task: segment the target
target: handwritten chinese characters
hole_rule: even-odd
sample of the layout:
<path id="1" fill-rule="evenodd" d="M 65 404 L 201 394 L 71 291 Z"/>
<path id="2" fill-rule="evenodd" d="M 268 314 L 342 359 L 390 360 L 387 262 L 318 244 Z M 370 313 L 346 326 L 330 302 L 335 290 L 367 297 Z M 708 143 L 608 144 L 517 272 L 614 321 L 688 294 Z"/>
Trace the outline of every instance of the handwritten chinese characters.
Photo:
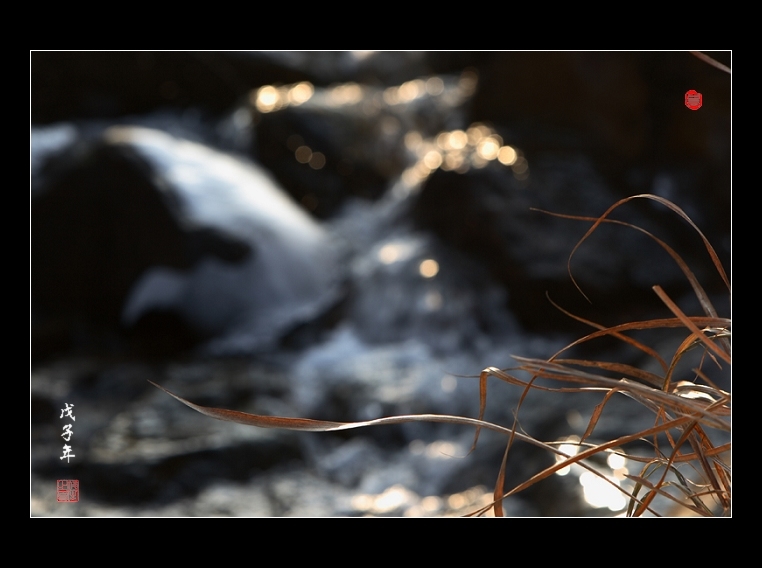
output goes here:
<path id="1" fill-rule="evenodd" d="M 61 409 L 61 414 L 59 418 L 70 418 L 73 423 L 76 419 L 72 412 L 74 406 L 73 404 L 65 403 L 65 408 Z M 73 435 L 73 424 L 66 424 L 63 428 L 64 431 L 62 436 L 66 442 L 70 441 Z M 75 455 L 71 453 L 72 447 L 67 444 L 64 444 L 63 449 L 63 456 L 60 457 L 61 460 L 66 459 L 68 464 L 71 458 L 76 457 Z"/>

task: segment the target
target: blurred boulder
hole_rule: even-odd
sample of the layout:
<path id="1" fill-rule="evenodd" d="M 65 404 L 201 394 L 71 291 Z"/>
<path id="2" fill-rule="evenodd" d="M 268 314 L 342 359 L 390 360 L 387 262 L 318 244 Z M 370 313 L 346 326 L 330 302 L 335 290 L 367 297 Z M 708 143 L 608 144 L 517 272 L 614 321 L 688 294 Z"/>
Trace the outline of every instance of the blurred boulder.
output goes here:
<path id="1" fill-rule="evenodd" d="M 312 78 L 312 75 L 245 52 L 53 52 L 37 51 L 31 53 L 30 73 L 31 89 L 31 120 L 37 125 L 76 118 L 115 117 L 148 112 L 164 108 L 198 108 L 213 114 L 219 114 L 231 108 L 252 88 L 271 82 L 293 82 Z"/>
<path id="2" fill-rule="evenodd" d="M 560 218 L 544 212 L 597 217 L 616 202 L 617 198 L 587 159 L 581 156 L 571 157 L 546 156 L 531 162 L 531 175 L 519 180 L 512 170 L 493 163 L 482 169 L 471 169 L 465 173 L 437 170 L 427 180 L 415 200 L 412 214 L 419 226 L 432 231 L 443 240 L 477 260 L 507 289 L 511 309 L 526 327 L 537 330 L 558 329 L 574 322 L 551 305 L 546 296 L 578 315 L 616 324 L 615 318 L 639 318 L 650 309 L 663 308 L 650 288 L 659 283 L 674 299 L 691 292 L 687 280 L 668 253 L 643 234 L 626 227 L 604 224 L 580 246 L 571 260 L 572 274 L 592 303 L 592 307 L 574 286 L 567 270 L 567 263 L 576 243 L 582 238 L 593 223 Z M 610 217 L 647 229 L 674 246 L 664 226 L 679 225 L 685 235 L 691 231 L 676 215 L 651 201 L 627 204 L 616 211 Z M 675 247 L 710 291 L 720 283 L 699 238 L 694 233 L 689 247 Z"/>
<path id="3" fill-rule="evenodd" d="M 411 148 L 423 139 L 433 137 L 441 131 L 461 127 L 465 119 L 465 104 L 473 93 L 476 83 L 473 74 L 464 73 L 459 76 L 423 77 L 385 88 L 349 83 L 320 88 L 306 82 L 282 86 L 266 86 L 252 92 L 250 96 L 256 139 L 254 151 L 257 161 L 272 171 L 278 180 L 302 207 L 318 218 L 333 217 L 349 197 L 376 200 L 414 159 Z"/>
<path id="4" fill-rule="evenodd" d="M 487 122 L 500 128 L 505 136 L 524 150 L 531 162 L 540 153 L 584 153 L 592 158 L 595 166 L 618 198 L 641 193 L 656 193 L 679 204 L 698 204 L 695 220 L 709 235 L 715 246 L 730 232 L 731 102 L 730 75 L 686 52 L 501 52 L 479 61 L 479 86 L 471 105 L 471 120 Z M 685 95 L 690 89 L 703 93 L 703 106 L 695 112 L 685 107 Z M 707 53 L 728 67 L 731 63 L 729 51 Z"/>
<path id="5" fill-rule="evenodd" d="M 686 52 L 502 52 L 482 61 L 479 70 L 479 88 L 472 105 L 472 119 L 486 121 L 513 128 L 519 144 L 529 153 L 538 148 L 545 150 L 587 150 L 621 167 L 649 159 L 672 162 L 708 160 L 717 166 L 728 159 L 729 145 L 717 144 L 729 137 L 730 115 L 730 76 Z M 684 95 L 691 88 L 703 93 L 703 106 L 698 112 L 685 108 Z M 713 56 L 730 66 L 729 52 L 711 52 Z"/>
<path id="6" fill-rule="evenodd" d="M 93 322 L 108 329 L 155 329 L 145 321 L 171 329 L 178 324 L 197 337 L 207 339 L 210 352 L 247 352 L 271 346 L 287 329 L 316 317 L 339 299 L 342 274 L 339 251 L 322 229 L 297 208 L 265 174 L 252 164 L 152 129 L 113 127 L 97 142 L 78 145 L 45 168 L 47 181 L 32 201 L 32 301 L 39 314 L 65 320 Z"/>

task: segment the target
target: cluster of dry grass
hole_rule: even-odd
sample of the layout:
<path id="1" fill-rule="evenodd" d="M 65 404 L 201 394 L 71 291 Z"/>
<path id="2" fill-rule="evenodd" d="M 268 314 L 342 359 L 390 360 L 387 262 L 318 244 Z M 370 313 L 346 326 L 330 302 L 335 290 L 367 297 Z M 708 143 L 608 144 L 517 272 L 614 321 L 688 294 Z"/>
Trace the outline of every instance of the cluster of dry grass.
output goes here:
<path id="1" fill-rule="evenodd" d="M 575 465 L 586 469 L 615 487 L 629 499 L 628 516 L 664 514 L 653 505 L 656 498 L 673 502 L 675 506 L 668 514 L 691 514 L 703 516 L 729 515 L 731 510 L 731 488 L 730 443 L 715 443 L 717 432 L 730 432 L 731 394 L 715 385 L 703 368 L 710 363 L 724 369 L 731 364 L 731 320 L 718 315 L 707 294 L 682 258 L 664 242 L 641 228 L 608 217 L 613 210 L 634 199 L 650 199 L 662 204 L 689 223 L 702 239 L 711 260 L 730 293 L 730 282 L 711 244 L 681 209 L 669 201 L 653 195 L 641 195 L 621 200 L 598 218 L 564 217 L 593 223 L 571 254 L 603 223 L 611 223 L 640 231 L 658 243 L 682 269 L 703 309 L 704 315 L 689 316 L 657 285 L 653 290 L 675 317 L 633 322 L 607 327 L 575 317 L 596 330 L 546 360 L 515 357 L 518 365 L 512 369 L 487 368 L 480 375 L 480 409 L 478 418 L 442 415 L 395 416 L 362 422 L 347 423 L 255 415 L 235 411 L 198 406 L 156 385 L 181 402 L 201 413 L 214 418 L 261 427 L 306 431 L 333 431 L 413 421 L 451 423 L 475 427 L 474 448 L 483 428 L 506 435 L 507 444 L 495 487 L 493 503 L 471 514 L 480 515 L 492 510 L 496 516 L 503 516 L 502 500 L 521 492 L 568 466 Z M 534 391 L 565 393 L 596 393 L 602 398 L 590 417 L 584 434 L 573 442 L 577 451 L 568 452 L 570 440 L 541 441 L 522 431 L 518 419 L 524 399 Z M 640 404 L 642 411 L 653 414 L 653 425 L 604 442 L 591 443 L 604 407 L 616 396 L 626 396 Z M 613 337 L 655 361 L 660 373 L 623 363 L 561 358 L 561 354 L 576 346 L 606 336 Z M 511 448 L 516 441 L 533 444 L 555 455 L 555 463 L 510 489 L 503 487 Z M 484 421 L 487 398 L 487 383 L 490 376 L 522 390 L 513 425 L 507 426 Z M 639 473 L 625 475 L 630 481 L 629 489 L 624 489 L 594 467 L 592 457 L 614 453 L 643 466 Z M 643 330 L 667 330 L 680 335 L 682 341 L 671 357 L 663 358 L 653 346 L 632 336 Z M 700 349 L 699 364 L 688 373 L 677 366 L 687 353 Z M 649 456 L 629 447 L 642 448 L 644 441 L 651 449 Z"/>
<path id="2" fill-rule="evenodd" d="M 703 367 L 710 361 L 721 368 L 731 364 L 731 319 L 719 316 L 703 288 L 681 257 L 664 242 L 641 228 L 608 218 L 613 210 L 633 199 L 650 199 L 665 205 L 688 222 L 701 237 L 715 267 L 730 293 L 730 282 L 711 244 L 681 209 L 667 200 L 653 195 L 640 195 L 619 201 L 599 218 L 567 217 L 594 223 L 571 254 L 603 223 L 613 223 L 638 230 L 656 241 L 677 263 L 690 283 L 704 311 L 703 316 L 687 316 L 658 285 L 653 290 L 675 317 L 634 322 L 608 327 L 577 318 L 597 330 L 574 342 L 547 360 L 515 358 L 520 365 L 514 369 L 529 373 L 531 379 L 525 382 L 517 378 L 517 373 L 491 368 L 482 372 L 480 380 L 482 416 L 486 402 L 486 381 L 491 376 L 524 389 L 519 405 L 532 390 L 568 393 L 592 392 L 602 394 L 602 399 L 593 412 L 583 436 L 577 442 L 580 451 L 572 455 L 561 455 L 555 464 L 508 491 L 502 490 L 508 456 L 518 424 L 518 408 L 496 486 L 493 506 L 497 516 L 502 514 L 501 500 L 524 490 L 565 467 L 576 463 L 585 467 L 624 493 L 629 500 L 627 515 L 639 516 L 647 512 L 660 515 L 649 506 L 657 496 L 673 501 L 675 514 L 693 514 L 702 516 L 729 515 L 731 508 L 731 443 L 714 445 L 712 431 L 730 432 L 731 394 L 721 389 L 708 377 Z M 654 426 L 603 443 L 591 444 L 585 442 L 590 438 L 607 403 L 617 394 L 628 396 L 654 415 Z M 605 336 L 614 337 L 656 361 L 661 369 L 659 374 L 622 363 L 560 358 L 561 354 L 574 346 Z M 627 491 L 584 463 L 593 456 L 606 452 L 615 452 L 630 460 L 644 464 L 639 474 L 625 476 L 634 482 L 634 489 Z M 630 336 L 630 331 L 670 329 L 684 338 L 668 361 L 653 347 Z M 702 353 L 689 381 L 676 374 L 679 363 L 689 351 L 700 349 Z M 651 457 L 626 452 L 627 444 L 647 440 L 653 449 Z M 555 445 L 547 444 L 549 450 L 560 454 Z"/>

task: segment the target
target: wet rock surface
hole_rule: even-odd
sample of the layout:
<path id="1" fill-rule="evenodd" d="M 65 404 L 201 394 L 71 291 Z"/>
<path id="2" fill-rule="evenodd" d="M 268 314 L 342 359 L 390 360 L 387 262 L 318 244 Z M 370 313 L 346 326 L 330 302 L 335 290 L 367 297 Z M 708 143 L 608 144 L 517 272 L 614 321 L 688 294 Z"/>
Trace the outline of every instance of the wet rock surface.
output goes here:
<path id="1" fill-rule="evenodd" d="M 199 109 L 216 114 L 223 113 L 254 87 L 274 81 L 293 82 L 311 78 L 310 74 L 271 63 L 264 57 L 254 58 L 244 53 L 165 52 L 33 52 L 31 56 L 32 76 L 31 86 L 32 110 L 32 121 L 37 124 L 45 124 L 74 119 L 109 118 L 153 112 L 163 108 Z"/>
<path id="2" fill-rule="evenodd" d="M 303 83 L 280 89 L 265 87 L 258 90 L 252 98 L 251 110 L 256 126 L 256 138 L 253 150 L 257 160 L 274 173 L 293 198 L 317 218 L 329 218 L 336 214 L 349 197 L 377 200 L 409 164 L 408 149 L 405 144 L 405 136 L 414 131 L 424 138 L 436 136 L 439 132 L 455 129 L 463 124 L 466 104 L 475 89 L 475 75 L 460 75 L 423 77 L 385 88 L 349 83 L 322 90 Z"/>
<path id="3" fill-rule="evenodd" d="M 618 305 L 619 318 L 643 319 L 662 305 L 650 288 L 658 283 L 675 297 L 690 296 L 690 285 L 680 269 L 667 252 L 643 233 L 622 226 L 602 225 L 588 238 L 569 260 L 573 248 L 585 235 L 592 223 L 556 217 L 553 213 L 595 218 L 587 213 L 592 210 L 604 212 L 619 199 L 583 156 L 545 154 L 532 161 L 532 175 L 526 180 L 518 180 L 508 168 L 489 167 L 464 173 L 437 171 L 425 183 L 413 206 L 412 215 L 417 224 L 475 260 L 510 291 L 510 308 L 524 326 L 535 329 L 559 329 L 574 323 L 548 301 L 548 297 L 572 313 L 598 321 L 611 314 L 611 305 Z M 690 229 L 673 213 L 653 202 L 625 204 L 611 215 L 611 219 L 640 227 L 675 245 L 674 241 L 692 242 L 676 248 L 679 253 L 695 270 L 698 280 L 711 286 L 709 290 L 721 293 L 723 287 L 698 236 L 690 240 Z M 587 302 L 571 281 L 569 270 L 591 302 Z"/>
<path id="4" fill-rule="evenodd" d="M 50 182 L 36 194 L 32 204 L 32 294 L 39 306 L 53 317 L 69 318 L 82 317 L 115 330 L 123 327 L 131 331 L 149 328 L 141 318 L 172 317 L 192 335 L 206 339 L 209 352 L 249 352 L 270 347 L 286 330 L 320 314 L 339 299 L 343 279 L 338 247 L 317 224 L 293 204 L 261 169 L 186 140 L 153 129 L 116 127 L 106 130 L 99 140 L 76 147 L 51 166 Z"/>
<path id="5" fill-rule="evenodd" d="M 589 225 L 536 212 L 530 208 L 596 217 L 624 195 L 616 179 L 629 179 L 674 200 L 707 231 L 724 260 L 730 253 L 724 178 L 718 165 L 707 182 L 724 206 L 691 194 L 691 183 L 705 171 L 673 156 L 661 163 L 645 160 L 623 143 L 611 150 L 626 156 L 613 177 L 600 163 L 600 147 L 619 137 L 628 112 L 649 114 L 634 88 L 635 107 L 595 121 L 564 116 L 544 120 L 541 107 L 525 121 L 494 106 L 504 55 L 328 54 L 257 55 L 216 69 L 235 69 L 242 88 L 224 97 L 190 89 L 174 111 L 158 111 L 156 94 L 116 97 L 115 78 L 104 72 L 102 88 L 86 84 L 57 107 L 47 90 L 33 96 L 32 164 L 31 235 L 31 515 L 40 516 L 461 516 L 489 504 L 505 447 L 505 436 L 485 431 L 472 454 L 473 429 L 453 424 L 411 423 L 332 433 L 302 433 L 249 427 L 203 417 L 152 386 L 150 380 L 195 403 L 264 415 L 350 421 L 417 413 L 478 416 L 478 373 L 487 366 L 512 367 L 511 355 L 546 358 L 590 329 L 557 314 L 544 293 L 574 313 L 610 324 L 667 312 L 650 300 L 652 284 L 662 284 L 685 309 L 697 314 L 680 272 L 664 252 L 632 229 L 605 226 L 576 253 L 571 268 L 593 305 L 580 298 L 566 272 L 567 256 Z M 544 441 L 582 435 L 601 396 L 534 393 L 525 399 L 518 414 L 520 429 Z M 578 472 L 550 478 L 504 503 L 510 516 L 567 516 L 613 514 L 586 501 Z M 685 239 L 675 217 L 647 204 L 624 207 L 616 217 L 646 228 L 680 249 L 724 315 L 730 309 L 698 239 Z M 653 425 L 653 416 L 625 397 L 611 399 L 590 441 L 611 439 Z M 551 455 L 525 443 L 512 447 L 505 485 L 511 488 L 554 462 Z M 490 379 L 486 420 L 512 426 L 522 389 Z M 650 365 L 613 343 L 591 345 L 596 359 Z M 148 74 L 148 90 L 166 98 L 177 78 L 161 64 Z M 80 480 L 80 503 L 56 502 L 58 479 Z M 32 59 L 33 85 L 63 85 L 78 76 L 62 64 L 61 76 L 37 77 Z M 640 85 L 630 56 L 624 58 L 621 85 Z M 685 337 L 659 336 L 657 349 L 670 354 Z M 728 371 L 710 371 L 712 379 L 729 389 Z M 572 72 L 578 99 L 591 88 Z M 721 146 L 723 137 L 709 128 L 706 139 Z M 580 146 L 554 145 L 552 141 L 582 139 Z M 73 405 L 74 422 L 63 419 L 65 405 Z M 72 459 L 61 459 L 63 444 L 71 445 Z M 69 442 L 61 435 L 65 424 L 74 426 Z M 213 55 L 207 63 L 242 57 Z M 525 85 L 536 93 L 545 82 Z M 38 72 L 48 74 L 51 58 Z"/>

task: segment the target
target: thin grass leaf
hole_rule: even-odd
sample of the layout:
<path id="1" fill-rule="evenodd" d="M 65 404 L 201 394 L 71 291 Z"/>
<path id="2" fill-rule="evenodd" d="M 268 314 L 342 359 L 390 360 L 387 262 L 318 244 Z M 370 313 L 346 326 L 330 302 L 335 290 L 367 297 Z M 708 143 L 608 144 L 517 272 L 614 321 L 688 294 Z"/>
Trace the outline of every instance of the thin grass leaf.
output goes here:
<path id="1" fill-rule="evenodd" d="M 627 478 L 637 482 L 638 486 L 643 486 L 655 493 L 671 500 L 677 504 L 701 516 L 712 516 L 711 512 L 701 500 L 696 497 L 691 491 L 686 490 L 678 485 L 673 486 L 684 492 L 685 496 L 693 501 L 694 505 L 691 505 L 677 498 L 664 489 L 654 486 L 651 482 L 644 478 L 632 475 L 626 475 Z"/>
<path id="2" fill-rule="evenodd" d="M 663 474 L 660 480 L 648 494 L 635 512 L 633 516 L 641 516 L 651 502 L 657 494 L 658 491 L 664 483 L 668 472 L 671 468 L 675 458 L 678 454 L 680 447 L 689 439 L 691 434 L 698 422 L 690 421 L 685 424 L 684 430 L 680 438 L 679 438 L 667 463 Z"/>
<path id="3" fill-rule="evenodd" d="M 695 334 L 690 334 L 681 344 L 677 349 L 670 363 L 670 366 L 665 375 L 664 381 L 662 389 L 666 391 L 671 390 L 670 385 L 672 375 L 677 365 L 684 355 L 698 345 L 705 343 L 700 337 L 696 337 Z M 713 338 L 726 337 L 725 330 L 719 331 L 713 328 L 704 328 L 703 332 L 714 333 Z M 710 353 L 709 355 L 719 367 L 719 364 Z M 703 355 L 702 360 L 703 363 Z"/>
<path id="4" fill-rule="evenodd" d="M 680 484 L 675 486 L 680 490 L 699 507 L 703 507 L 707 512 L 711 513 L 708 508 L 700 498 L 703 495 L 711 494 L 714 492 L 707 492 L 697 493 L 691 488 L 691 484 L 679 470 L 679 469 L 673 466 L 673 471 Z"/>
<path id="5" fill-rule="evenodd" d="M 709 386 L 714 392 L 724 394 L 722 395 L 727 395 L 729 401 L 729 394 L 723 391 L 703 372 L 701 368 L 696 368 L 691 370 Z"/>
<path id="6" fill-rule="evenodd" d="M 621 333 L 615 332 L 611 332 L 612 336 L 624 342 L 629 344 L 656 359 L 666 372 L 667 367 L 666 363 L 657 352 L 648 346 L 629 337 Z M 546 291 L 546 297 L 551 304 L 560 311 L 573 319 L 602 331 L 609 329 L 602 325 L 575 315 L 569 312 L 554 302 Z M 584 338 L 568 345 L 549 358 L 552 361 L 562 353 L 570 349 L 575 345 L 584 342 Z"/>
<path id="7" fill-rule="evenodd" d="M 592 433 L 606 404 L 618 392 L 618 389 L 611 389 L 606 394 L 602 402 L 595 406 L 593 413 L 586 429 L 581 438 L 582 442 L 586 440 Z"/>
<path id="8" fill-rule="evenodd" d="M 678 254 L 665 242 L 654 235 L 650 232 L 638 226 L 622 221 L 599 217 L 599 218 L 561 214 L 535 209 L 537 211 L 545 213 L 554 216 L 567 219 L 594 222 L 594 227 L 583 239 L 587 238 L 591 233 L 591 231 L 601 223 L 614 224 L 631 228 L 646 235 L 662 247 L 673 259 L 687 278 L 707 316 L 713 317 L 717 317 L 717 313 L 710 300 L 700 283 L 688 266 Z M 571 277 L 571 270 L 569 265 L 569 272 Z M 605 215 L 614 209 L 610 209 Z M 575 246 L 575 250 L 571 253 L 573 255 L 576 250 Z M 571 260 L 570 254 L 569 264 Z"/>
<path id="9" fill-rule="evenodd" d="M 149 383 L 190 408 L 204 415 L 223 421 L 227 421 L 251 426 L 305 432 L 331 432 L 348 430 L 373 426 L 392 425 L 416 422 L 444 423 L 475 427 L 486 429 L 510 436 L 561 456 L 567 456 L 552 446 L 520 432 L 486 421 L 466 417 L 436 414 L 402 415 L 355 422 L 341 422 L 296 418 L 267 416 L 197 405 L 173 393 L 167 389 L 149 380 Z"/>
<path id="10" fill-rule="evenodd" d="M 656 285 L 653 289 L 659 297 L 665 304 L 695 336 L 699 339 L 711 350 L 719 357 L 727 363 L 731 365 L 731 360 L 730 355 L 718 347 L 713 341 L 709 340 L 701 330 L 679 308 L 667 295 L 660 286 Z"/>
<path id="11" fill-rule="evenodd" d="M 634 434 L 623 436 L 611 441 L 601 444 L 570 457 L 551 466 L 536 474 L 501 497 L 503 499 L 520 492 L 548 477 L 560 469 L 576 463 L 584 466 L 583 460 L 603 451 L 614 447 L 621 446 L 633 441 L 650 436 L 656 433 L 688 423 L 690 419 L 681 417 L 667 423 L 650 428 Z M 608 482 L 629 497 L 630 493 L 609 480 L 603 475 L 593 470 L 596 475 Z M 648 503 L 643 502 L 640 507 L 644 510 L 648 509 Z"/>
<path id="12" fill-rule="evenodd" d="M 695 505 L 711 514 L 706 506 L 700 498 L 701 496 L 708 495 L 717 496 L 716 491 L 696 492 L 690 487 L 691 484 L 680 471 L 673 465 L 671 465 L 666 461 L 662 463 L 656 460 L 650 464 L 660 467 L 667 467 L 669 471 L 675 475 L 679 483 L 675 484 L 666 483 L 665 485 L 671 485 L 684 493 L 687 497 L 693 501 Z M 627 475 L 628 478 L 642 482 L 651 489 L 656 489 L 656 486 L 645 480 L 643 472 L 640 477 L 636 476 Z"/>
<path id="13" fill-rule="evenodd" d="M 666 393 L 672 390 L 670 385 L 673 372 L 684 355 L 692 348 L 702 342 L 695 335 L 691 334 L 679 345 L 672 359 L 669 368 L 665 374 L 662 388 Z"/>
<path id="14" fill-rule="evenodd" d="M 715 470 L 722 486 L 722 491 L 721 495 L 723 500 L 723 505 L 726 510 L 730 510 L 731 502 L 730 498 L 731 490 L 730 478 L 723 464 L 715 460 L 713 462 Z"/>
<path id="15" fill-rule="evenodd" d="M 653 373 L 639 369 L 627 364 L 612 362 L 605 362 L 589 360 L 565 359 L 555 359 L 553 362 L 566 365 L 576 365 L 586 367 L 597 368 L 614 372 L 624 375 L 628 375 L 632 378 L 637 379 L 654 387 L 660 387 L 663 382 L 663 378 Z"/>
<path id="16" fill-rule="evenodd" d="M 479 409 L 478 420 L 483 420 L 486 409 L 487 395 L 487 380 L 490 375 L 490 371 L 494 369 L 497 371 L 497 369 L 491 367 L 482 371 L 479 376 L 479 393 L 480 397 L 479 404 Z M 481 430 L 479 426 L 476 429 L 473 442 L 468 454 L 470 454 L 475 450 Z"/>
<path id="17" fill-rule="evenodd" d="M 719 497 L 723 509 L 729 508 L 730 504 L 718 479 L 716 465 L 711 465 L 705 451 L 714 447 L 711 441 L 699 423 L 695 428 L 693 435 L 696 439 L 695 444 L 692 439 L 692 445 L 695 445 L 694 450 L 699 456 L 698 462 L 701 463 L 706 478 Z M 729 488 L 729 483 L 724 488 Z"/>
<path id="18" fill-rule="evenodd" d="M 731 75 L 731 69 L 725 65 L 719 62 L 707 55 L 699 51 L 690 51 L 691 54 L 712 66 L 725 72 Z"/>
<path id="19" fill-rule="evenodd" d="M 654 457 L 646 457 L 617 451 L 619 452 L 613 452 L 622 456 L 631 461 L 642 463 L 649 463 L 654 461 Z M 714 457 L 719 456 L 731 450 L 731 443 L 726 443 L 704 453 L 709 457 Z M 696 453 L 684 453 L 686 454 L 681 454 L 675 458 L 674 463 L 683 463 L 695 461 L 698 457 Z"/>
<path id="20" fill-rule="evenodd" d="M 511 445 L 510 439 L 506 446 L 506 448 L 501 463 L 493 494 L 493 503 L 494 513 L 496 517 L 503 517 L 504 515 L 502 500 L 500 497 L 505 491 L 504 486 L 508 455 Z"/>
<path id="21" fill-rule="evenodd" d="M 648 472 L 651 467 L 655 473 L 662 464 L 652 458 L 649 458 L 641 470 L 640 476 L 636 476 L 636 484 L 631 493 L 631 498 L 629 501 L 626 513 L 626 517 L 632 517 L 634 512 L 634 507 L 641 502 L 636 498 L 644 486 L 638 479 L 646 479 L 650 474 Z"/>
<path id="22" fill-rule="evenodd" d="M 713 405 L 719 404 L 716 408 L 717 412 L 723 415 L 730 415 L 730 410 L 727 404 L 731 399 L 730 394 L 716 387 L 703 385 L 687 381 L 682 381 L 673 385 L 672 392 L 677 395 L 686 398 L 703 401 Z M 701 371 L 694 368 L 694 372 Z"/>
<path id="23" fill-rule="evenodd" d="M 159 389 L 195 411 L 215 419 L 259 427 L 310 432 L 325 432 L 346 430 L 371 426 L 397 424 L 413 422 L 428 422 L 458 424 L 484 428 L 505 434 L 547 450 L 566 459 L 568 465 L 582 460 L 571 457 L 550 445 L 535 439 L 514 429 L 510 429 L 488 422 L 464 417 L 444 415 L 404 415 L 351 423 L 294 418 L 265 416 L 197 405 L 175 394 L 158 384 L 148 381 Z M 611 483 L 608 479 L 587 464 L 580 463 L 581 466 Z M 592 451 L 585 453 L 585 457 L 606 449 L 607 446 L 598 446 Z M 626 491 L 613 484 L 618 489 L 628 495 Z M 555 468 L 545 476 L 549 475 L 559 468 Z M 493 507 L 493 502 L 487 509 Z M 510 495 L 503 495 L 502 499 Z"/>
<path id="24" fill-rule="evenodd" d="M 610 213 L 621 205 L 635 199 L 646 199 L 655 201 L 670 209 L 684 219 L 694 230 L 701 238 L 710 257 L 716 269 L 729 291 L 731 288 L 730 283 L 723 267 L 715 250 L 709 241 L 703 233 L 682 209 L 667 199 L 651 194 L 641 194 L 622 199 L 607 210 L 599 219 L 599 221 L 607 217 Z M 585 238 L 591 233 L 594 228 L 589 231 Z"/>
<path id="25" fill-rule="evenodd" d="M 700 283 L 681 257 L 661 239 L 637 226 L 607 218 L 615 209 L 633 199 L 651 199 L 667 207 L 687 221 L 702 239 L 717 270 L 729 289 L 730 284 L 715 252 L 703 234 L 681 209 L 667 200 L 651 195 L 639 195 L 618 201 L 598 218 L 547 214 L 594 223 L 571 252 L 567 265 L 571 279 L 582 295 L 587 298 L 571 274 L 571 260 L 577 249 L 604 222 L 636 229 L 656 242 L 672 257 L 688 279 L 707 316 L 687 317 L 657 285 L 654 290 L 676 317 L 634 322 L 607 327 L 571 314 L 548 299 L 558 310 L 597 330 L 570 344 L 547 360 L 514 356 L 519 366 L 508 370 L 488 367 L 479 374 L 479 418 L 428 414 L 395 416 L 357 422 L 341 422 L 259 415 L 196 405 L 153 383 L 158 388 L 194 410 L 212 418 L 254 426 L 310 432 L 327 432 L 382 425 L 422 422 L 457 424 L 476 428 L 470 452 L 475 449 L 483 427 L 508 437 L 494 489 L 493 502 L 470 515 L 481 515 L 492 509 L 497 517 L 505 515 L 503 500 L 530 487 L 562 469 L 576 464 L 609 483 L 629 499 L 627 515 L 639 516 L 647 512 L 660 516 L 651 505 L 656 496 L 665 497 L 700 515 L 712 514 L 700 497 L 712 495 L 727 512 L 730 507 L 730 466 L 723 458 L 732 446 L 728 443 L 715 447 L 704 430 L 709 427 L 730 432 L 730 423 L 723 418 L 730 415 L 730 394 L 718 389 L 701 370 L 707 356 L 720 366 L 719 359 L 730 364 L 730 319 L 719 317 Z M 562 393 L 605 393 L 603 399 L 594 409 L 578 447 L 586 449 L 571 456 L 557 448 L 563 442 L 542 442 L 520 429 L 519 412 L 531 391 Z M 654 427 L 598 444 L 588 443 L 608 402 L 617 392 L 627 396 L 655 414 Z M 664 376 L 624 363 L 562 358 L 562 353 L 582 343 L 604 336 L 611 336 L 637 349 L 657 361 L 664 371 Z M 505 487 L 508 457 L 515 439 L 531 444 L 557 455 L 557 462 L 507 491 Z M 485 421 L 488 381 L 491 376 L 522 389 L 511 429 Z M 627 476 L 637 484 L 630 493 L 587 463 L 586 459 L 601 453 L 615 453 L 645 464 L 639 476 Z M 689 329 L 690 335 L 680 345 L 668 364 L 652 346 L 628 336 L 628 332 L 671 328 Z M 688 351 L 700 343 L 705 346 L 694 380 L 703 379 L 707 386 L 673 379 L 678 363 Z M 656 458 L 636 456 L 624 451 L 625 444 L 643 440 L 653 446 Z M 694 485 L 675 467 L 679 463 L 687 463 L 703 481 Z M 669 455 L 662 454 L 658 444 L 661 435 L 665 435 L 670 447 Z M 692 504 L 678 499 L 667 490 L 673 487 L 683 493 Z M 514 376 L 513 370 L 530 374 L 529 381 Z M 656 484 L 647 479 L 663 468 L 660 478 Z M 668 472 L 674 472 L 677 482 L 667 481 Z M 616 379 L 594 372 L 616 373 Z M 672 435 L 675 429 L 681 433 L 676 441 Z M 712 487 L 705 493 L 694 488 Z M 638 497 L 647 488 L 646 496 Z"/>
<path id="26" fill-rule="evenodd" d="M 518 413 L 525 400 L 533 386 L 537 376 L 532 376 L 526 385 L 518 402 L 516 410 L 514 412 L 514 421 L 512 429 L 512 433 L 507 443 L 499 475 L 499 479 L 503 479 L 500 483 L 496 483 L 495 492 L 495 511 L 500 510 L 502 516 L 502 499 L 497 499 L 503 491 L 504 493 L 504 481 L 507 464 L 507 459 L 509 452 L 512 447 L 515 438 L 514 434 L 517 430 L 519 426 L 518 417 Z"/>
<path id="27" fill-rule="evenodd" d="M 716 428 L 724 430 L 730 430 L 730 425 L 721 419 L 713 412 L 713 408 L 702 405 L 692 400 L 681 397 L 635 382 L 624 379 L 616 380 L 565 366 L 552 362 L 513 356 L 516 360 L 522 363 L 521 368 L 526 371 L 548 379 L 574 382 L 591 385 L 601 388 L 617 388 L 626 395 L 631 396 L 642 397 L 671 409 L 675 412 L 683 415 L 701 419 Z"/>
<path id="28" fill-rule="evenodd" d="M 680 328 L 685 326 L 679 318 L 669 318 L 667 319 L 657 319 L 621 324 L 600 330 L 587 335 L 571 343 L 552 357 L 557 357 L 560 353 L 578 345 L 597 338 L 610 335 L 619 339 L 625 338 L 628 340 L 627 336 L 622 336 L 620 332 L 652 329 L 669 328 Z M 707 327 L 730 327 L 730 320 L 726 318 L 692 317 L 690 319 L 697 325 Z M 649 349 L 643 351 L 655 357 L 665 371 L 668 369 L 668 364 L 654 351 Z M 640 349 L 639 344 L 633 340 L 627 342 Z"/>

